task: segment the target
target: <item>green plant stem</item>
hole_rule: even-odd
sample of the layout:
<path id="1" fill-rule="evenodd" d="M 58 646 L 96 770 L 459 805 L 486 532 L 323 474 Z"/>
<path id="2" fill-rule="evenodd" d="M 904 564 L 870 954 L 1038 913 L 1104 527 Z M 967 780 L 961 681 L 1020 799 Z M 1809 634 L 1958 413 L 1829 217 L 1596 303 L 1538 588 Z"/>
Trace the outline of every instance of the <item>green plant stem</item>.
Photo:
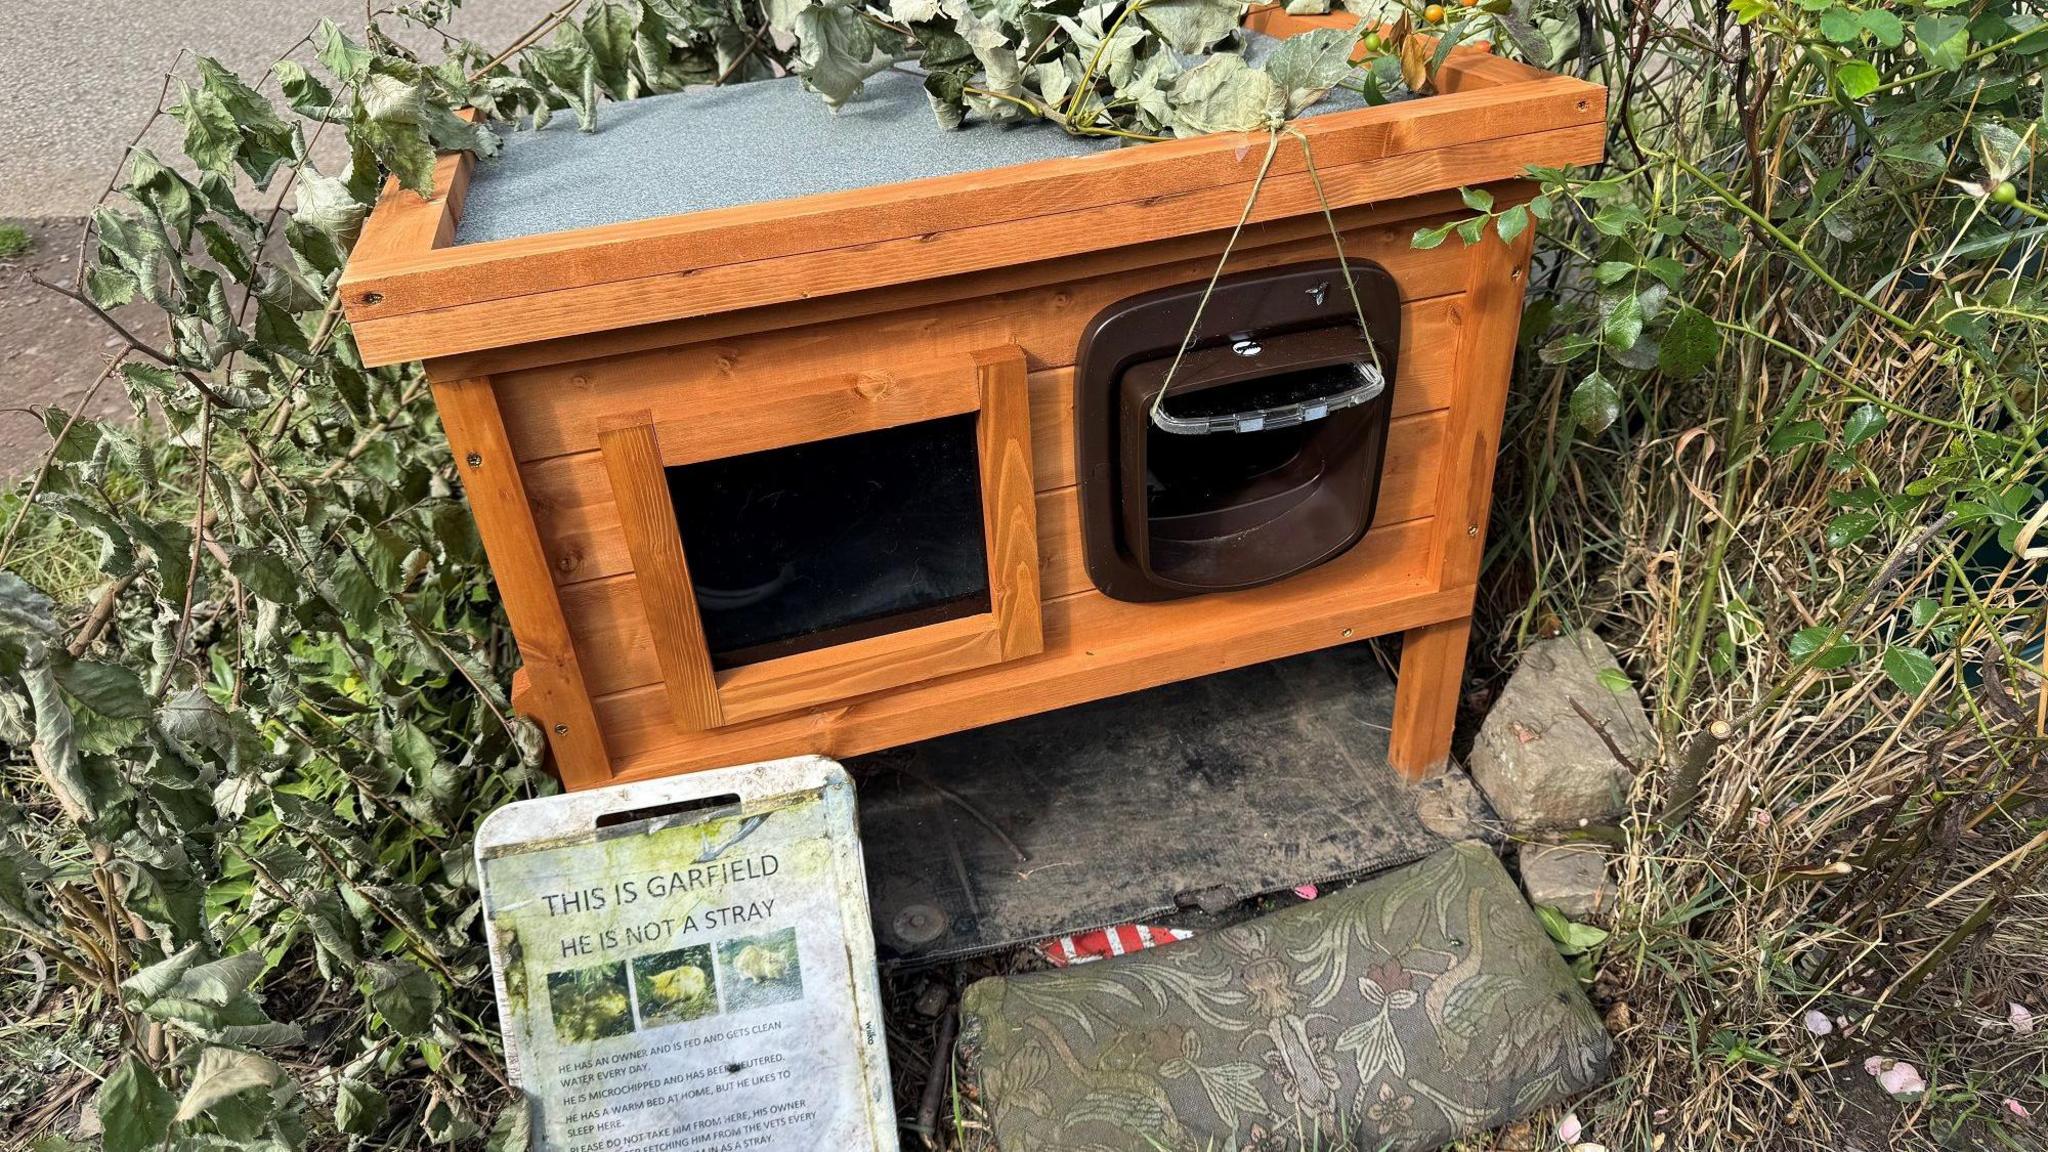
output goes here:
<path id="1" fill-rule="evenodd" d="M 1756 210 L 1733 194 L 1698 167 L 1682 157 L 1673 155 L 1668 158 L 1714 192 L 1718 198 L 1747 218 L 1758 229 L 1794 256 L 1812 273 L 1840 295 L 1855 302 L 1904 332 L 1922 338 L 1944 342 L 1918 325 L 1899 316 L 1841 282 L 1816 259 L 1795 239 L 1787 235 Z"/>

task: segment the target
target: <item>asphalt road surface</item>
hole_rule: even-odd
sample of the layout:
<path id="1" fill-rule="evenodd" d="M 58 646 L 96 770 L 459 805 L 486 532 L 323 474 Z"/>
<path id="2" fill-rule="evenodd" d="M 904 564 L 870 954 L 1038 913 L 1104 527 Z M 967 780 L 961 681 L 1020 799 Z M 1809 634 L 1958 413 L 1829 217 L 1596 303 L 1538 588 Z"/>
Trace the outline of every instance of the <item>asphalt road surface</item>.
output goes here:
<path id="1" fill-rule="evenodd" d="M 90 209 L 121 160 L 124 147 L 145 120 L 181 50 L 214 57 L 252 82 L 324 16 L 353 31 L 365 22 L 361 0 L 0 0 L 0 218 L 79 216 Z M 492 48 L 509 45 L 560 0 L 468 0 L 451 27 Z M 396 35 L 402 22 L 387 16 L 382 24 Z"/>

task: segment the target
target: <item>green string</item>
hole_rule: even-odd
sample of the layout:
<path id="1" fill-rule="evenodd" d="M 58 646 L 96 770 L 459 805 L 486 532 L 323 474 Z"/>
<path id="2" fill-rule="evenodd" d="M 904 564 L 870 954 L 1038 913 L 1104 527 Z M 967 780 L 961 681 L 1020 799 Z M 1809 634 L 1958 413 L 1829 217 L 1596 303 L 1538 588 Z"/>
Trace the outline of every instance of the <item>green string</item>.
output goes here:
<path id="1" fill-rule="evenodd" d="M 1275 156 L 1283 130 L 1297 139 L 1303 151 L 1305 167 L 1330 233 L 1346 288 L 1353 305 L 1361 336 L 1365 340 L 1375 369 L 1384 377 L 1384 369 L 1371 336 L 1333 212 L 1314 162 L 1310 140 L 1295 125 L 1277 119 L 1268 123 L 1269 139 L 1267 148 L 1247 201 L 1226 243 L 1217 266 L 1206 284 L 1188 328 L 1147 414 L 1156 422 L 1165 397 L 1185 355 L 1197 338 L 1202 316 L 1242 231 L 1254 209 Z"/>

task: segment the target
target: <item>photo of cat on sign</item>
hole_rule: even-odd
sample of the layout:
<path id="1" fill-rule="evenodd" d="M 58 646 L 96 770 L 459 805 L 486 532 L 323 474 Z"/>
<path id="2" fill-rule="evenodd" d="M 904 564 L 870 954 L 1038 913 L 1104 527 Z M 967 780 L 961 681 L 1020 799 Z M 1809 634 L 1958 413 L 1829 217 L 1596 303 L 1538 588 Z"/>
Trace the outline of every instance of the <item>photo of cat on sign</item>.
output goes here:
<path id="1" fill-rule="evenodd" d="M 794 928 L 762 935 L 725 940 L 718 945 L 718 963 L 726 1011 L 738 1011 L 769 1006 L 799 999 L 802 994 L 802 981 Z"/>
<path id="2" fill-rule="evenodd" d="M 719 1006 L 714 985 L 712 951 L 708 945 L 699 945 L 637 958 L 631 965 L 642 1029 L 697 1020 L 716 1014 Z"/>

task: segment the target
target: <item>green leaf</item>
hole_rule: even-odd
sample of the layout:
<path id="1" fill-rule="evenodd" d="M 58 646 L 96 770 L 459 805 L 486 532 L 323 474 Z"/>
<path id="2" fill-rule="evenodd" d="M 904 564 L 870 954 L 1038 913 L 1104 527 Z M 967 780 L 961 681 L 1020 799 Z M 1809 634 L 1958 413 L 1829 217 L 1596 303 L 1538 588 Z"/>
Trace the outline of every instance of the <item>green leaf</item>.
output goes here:
<path id="1" fill-rule="evenodd" d="M 68 693 L 100 715 L 120 719 L 141 719 L 150 716 L 151 701 L 138 676 L 131 670 L 119 665 L 88 660 L 74 660 L 67 655 L 53 654 L 53 662 L 59 682 Z"/>
<path id="2" fill-rule="evenodd" d="M 1825 671 L 1838 669 L 1855 659 L 1858 650 L 1840 639 L 1837 629 L 1824 626 L 1814 626 L 1796 632 L 1788 643 L 1788 654 L 1797 661 L 1810 662 L 1812 667 Z"/>
<path id="3" fill-rule="evenodd" d="M 1198 54 L 1235 32 L 1243 6 L 1238 0 L 1152 0 L 1137 9 L 1139 18 L 1158 33 L 1170 48 L 1185 55 Z"/>
<path id="4" fill-rule="evenodd" d="M 1929 13 L 1920 17 L 1914 22 L 1913 31 L 1916 44 L 1921 54 L 1931 66 L 1948 71 L 1960 70 L 1969 45 L 1969 19 L 1966 15 Z"/>
<path id="5" fill-rule="evenodd" d="M 255 596 L 276 604 L 289 605 L 298 603 L 305 589 L 285 561 L 273 552 L 257 549 L 240 549 L 231 556 L 230 570 Z"/>
<path id="6" fill-rule="evenodd" d="M 382 89 L 377 107 L 386 114 L 356 121 L 350 128 L 351 141 L 362 145 L 408 189 L 423 197 L 432 196 L 434 189 L 433 179 L 436 154 L 427 132 L 416 117 L 421 114 L 417 104 L 417 92 L 388 77 L 379 77 L 364 90 Z"/>
<path id="7" fill-rule="evenodd" d="M 170 110 L 170 114 L 185 126 L 183 150 L 191 160 L 205 170 L 226 173 L 233 169 L 240 140 L 234 116 L 217 92 L 203 84 L 195 88 L 181 81 L 179 85 L 179 100 Z"/>
<path id="8" fill-rule="evenodd" d="M 1905 645 L 1888 645 L 1884 651 L 1881 662 L 1885 674 L 1903 693 L 1917 697 L 1933 682 L 1937 674 L 1936 663 L 1919 649 Z"/>
<path id="9" fill-rule="evenodd" d="M 1762 16 L 1775 10 L 1776 6 L 1769 0 L 1730 0 L 1729 8 L 1740 24 L 1752 24 Z"/>
<path id="10" fill-rule="evenodd" d="M 1845 425 L 1843 438 L 1845 446 L 1855 446 L 1883 429 L 1887 423 L 1887 417 L 1884 411 L 1873 404 L 1864 403 L 1852 412 Z"/>
<path id="11" fill-rule="evenodd" d="M 1825 38 L 1836 43 L 1846 43 L 1857 39 L 1863 30 L 1862 22 L 1848 9 L 1836 4 L 1823 13 L 1819 21 L 1819 29 Z"/>
<path id="12" fill-rule="evenodd" d="M 40 643 L 32 645 L 18 675 L 29 697 L 35 720 L 35 739 L 45 777 L 66 811 L 81 821 L 91 821 L 97 815 L 101 790 L 91 781 L 78 743 L 72 710 L 62 697 L 46 646 Z"/>
<path id="13" fill-rule="evenodd" d="M 147 1064 L 132 1054 L 124 1057 L 101 1084 L 94 1097 L 94 1108 L 103 1132 L 102 1141 L 105 1152 L 144 1152 L 164 1142 L 176 1107 L 175 1102 Z"/>
<path id="14" fill-rule="evenodd" d="M 1641 210 L 1631 204 L 1610 202 L 1603 204 L 1591 220 L 1595 229 L 1603 235 L 1614 237 L 1624 236 L 1645 226 L 1647 222 Z"/>
<path id="15" fill-rule="evenodd" d="M 1508 5 L 1502 4 L 1495 13 L 1495 22 L 1506 34 L 1525 60 L 1539 66 L 1547 66 L 1552 63 L 1553 54 L 1551 46 L 1538 30 L 1512 11 Z"/>
<path id="16" fill-rule="evenodd" d="M 1881 78 L 1874 65 L 1862 60 L 1852 60 L 1841 65 L 1836 72 L 1836 79 L 1845 94 L 1852 99 L 1861 99 L 1876 90 L 1881 85 Z"/>
<path id="17" fill-rule="evenodd" d="M 1722 337 L 1719 328 L 1705 312 L 1688 305 L 1680 308 L 1673 316 L 1665 331 L 1659 350 L 1658 368 L 1666 375 L 1676 379 L 1687 379 L 1697 374 L 1715 361 L 1720 352 Z"/>
<path id="18" fill-rule="evenodd" d="M 631 67 L 634 57 L 634 13 L 623 5 L 601 4 L 589 9 L 581 27 L 600 81 L 608 95 L 618 100 L 629 100 L 637 93 Z"/>
<path id="19" fill-rule="evenodd" d="M 1459 190 L 1461 198 L 1466 207 L 1477 212 L 1490 212 L 1495 201 L 1491 193 L 1482 188 L 1461 187 Z"/>
<path id="20" fill-rule="evenodd" d="M 1800 420 L 1787 423 L 1775 430 L 1766 443 L 1766 450 L 1774 455 L 1801 446 L 1827 443 L 1828 437 L 1826 426 L 1815 420 Z"/>
<path id="21" fill-rule="evenodd" d="M 294 220 L 335 240 L 344 247 L 353 243 L 371 206 L 357 200 L 344 181 L 326 176 L 309 166 L 302 170 L 295 192 L 296 206 L 293 213 Z"/>
<path id="22" fill-rule="evenodd" d="M 323 18 L 313 34 L 317 58 L 337 78 L 347 82 L 359 81 L 364 77 L 374 57 L 371 52 L 342 32 L 332 20 Z"/>
<path id="23" fill-rule="evenodd" d="M 1683 282 L 1685 271 L 1684 265 L 1676 259 L 1668 256 L 1657 256 L 1644 261 L 1644 268 L 1654 276 L 1670 290 L 1676 291 Z"/>
<path id="24" fill-rule="evenodd" d="M 385 602 L 385 595 L 372 576 L 353 557 L 338 560 L 329 577 L 328 586 L 331 600 L 344 617 L 359 628 L 368 631 L 376 625 L 378 612 Z"/>
<path id="25" fill-rule="evenodd" d="M 1830 521 L 1825 531 L 1825 541 L 1830 548 L 1842 548 L 1862 540 L 1878 527 L 1880 521 L 1875 514 L 1864 511 L 1848 511 L 1838 515 Z"/>
<path id="26" fill-rule="evenodd" d="M 1644 324 L 1644 309 L 1642 301 L 1634 290 L 1623 287 L 1603 294 L 1600 301 L 1603 341 L 1610 349 L 1621 350 L 1632 348 L 1641 336 Z"/>
<path id="27" fill-rule="evenodd" d="M 285 60 L 273 64 L 273 74 L 277 76 L 281 90 L 294 111 L 311 119 L 326 120 L 345 114 L 346 108 L 337 108 L 333 92 L 323 83 L 311 75 L 304 66 L 295 61 Z"/>
<path id="28" fill-rule="evenodd" d="M 1438 226 L 1419 229 L 1415 232 L 1411 240 L 1411 247 L 1415 249 L 1426 250 L 1438 247 L 1447 239 L 1451 232 L 1457 225 L 1458 221 L 1452 221 Z"/>
<path id="29" fill-rule="evenodd" d="M 168 994 L 187 971 L 200 961 L 204 954 L 203 946 L 196 941 L 135 973 L 123 981 L 120 986 L 125 1001 L 134 1007 L 144 1007 Z"/>
<path id="30" fill-rule="evenodd" d="M 388 1104 L 383 1094 L 374 1087 L 362 1081 L 344 1077 L 337 1084 L 334 1116 L 336 1129 L 343 1134 L 363 1136 L 375 1132 L 388 1113 Z"/>
<path id="31" fill-rule="evenodd" d="M 1265 61 L 1264 70 L 1284 95 L 1285 116 L 1292 118 L 1319 100 L 1354 69 L 1349 56 L 1357 38 L 1352 31 L 1321 26 L 1283 40 Z"/>
<path id="32" fill-rule="evenodd" d="M 1483 237 L 1485 226 L 1488 220 L 1487 216 L 1473 216 L 1457 223 L 1455 230 L 1465 245 L 1477 244 Z"/>
<path id="33" fill-rule="evenodd" d="M 1556 908 L 1549 905 L 1536 905 L 1535 910 L 1546 931 L 1563 955 L 1570 957 L 1587 953 L 1607 942 L 1611 934 L 1595 926 L 1572 921 Z"/>
<path id="34" fill-rule="evenodd" d="M 867 77 L 889 66 L 890 55 L 879 51 L 867 21 L 854 9 L 836 7 L 808 7 L 796 15 L 795 28 L 798 39 L 797 62 L 805 84 L 825 97 L 827 104 L 838 108 L 859 92 Z"/>
<path id="35" fill-rule="evenodd" d="M 2019 133 L 1993 119 L 1983 118 L 1975 121 L 1972 125 L 1980 159 L 1986 171 L 1987 180 L 1993 184 L 2005 179 L 2015 171 L 2026 166 L 2028 158 L 2028 147 Z"/>
<path id="36" fill-rule="evenodd" d="M 529 1106 L 524 1099 L 516 1098 L 498 1114 L 486 1146 L 486 1152 L 529 1152 L 531 1144 L 531 1118 Z"/>
<path id="37" fill-rule="evenodd" d="M 107 311 L 118 308 L 133 300 L 139 288 L 139 283 L 133 274 L 119 267 L 103 264 L 95 264 L 87 272 L 87 289 L 94 302 Z"/>
<path id="38" fill-rule="evenodd" d="M 442 988 L 431 974 L 409 960 L 373 961 L 366 965 L 364 992 L 370 1004 L 396 1030 L 407 1035 L 418 1035 L 427 1031 L 441 1002 Z"/>
<path id="39" fill-rule="evenodd" d="M 1529 221 L 1528 209 L 1526 205 L 1517 205 L 1499 214 L 1495 219 L 1496 231 L 1502 241 L 1511 242 L 1527 229 Z"/>
<path id="40" fill-rule="evenodd" d="M 1618 693 L 1625 693 L 1633 690 L 1633 685 L 1625 673 L 1617 668 L 1610 667 L 1600 669 L 1596 674 L 1596 680 L 1611 691 Z"/>
<path id="41" fill-rule="evenodd" d="M 1602 285 L 1612 285 L 1634 274 L 1637 266 L 1629 261 L 1604 261 L 1595 266 L 1593 273 L 1596 282 Z"/>
<path id="42" fill-rule="evenodd" d="M 59 629 L 53 602 L 43 593 L 13 571 L 0 569 L 0 635 L 31 639 L 46 639 L 55 637 Z"/>
<path id="43" fill-rule="evenodd" d="M 1903 43 L 1904 29 L 1899 17 L 1885 9 L 1870 9 L 1856 12 L 1857 17 L 1865 30 L 1869 32 L 1879 44 L 1887 48 L 1897 48 Z"/>
<path id="44" fill-rule="evenodd" d="M 1574 389 L 1568 402 L 1568 411 L 1575 427 L 1594 434 L 1603 431 L 1613 424 L 1620 414 L 1620 397 L 1613 384 L 1596 369 L 1584 378 Z"/>
<path id="45" fill-rule="evenodd" d="M 1557 365 L 1571 362 L 1600 346 L 1596 335 L 1583 331 L 1567 331 L 1540 348 L 1538 352 L 1539 360 L 1545 365 Z"/>
<path id="46" fill-rule="evenodd" d="M 200 1053 L 185 1093 L 173 1118 L 178 1123 L 203 1116 L 240 1093 L 275 1085 L 285 1078 L 283 1070 L 268 1058 L 249 1052 L 220 1047 L 208 1047 Z"/>
<path id="47" fill-rule="evenodd" d="M 197 64 L 202 90 L 226 115 L 234 128 L 235 143 L 233 158 L 259 189 L 266 187 L 275 171 L 297 151 L 294 133 L 277 115 L 270 101 L 246 85 L 232 72 L 211 58 L 200 57 Z M 227 170 L 202 163 L 203 167 L 225 174 Z"/>
<path id="48" fill-rule="evenodd" d="M 1262 128 L 1284 110 L 1285 97 L 1268 74 L 1249 67 L 1236 53 L 1210 56 L 1175 79 L 1170 98 L 1183 135 L 1198 135 L 1212 132 L 1245 131 Z"/>

